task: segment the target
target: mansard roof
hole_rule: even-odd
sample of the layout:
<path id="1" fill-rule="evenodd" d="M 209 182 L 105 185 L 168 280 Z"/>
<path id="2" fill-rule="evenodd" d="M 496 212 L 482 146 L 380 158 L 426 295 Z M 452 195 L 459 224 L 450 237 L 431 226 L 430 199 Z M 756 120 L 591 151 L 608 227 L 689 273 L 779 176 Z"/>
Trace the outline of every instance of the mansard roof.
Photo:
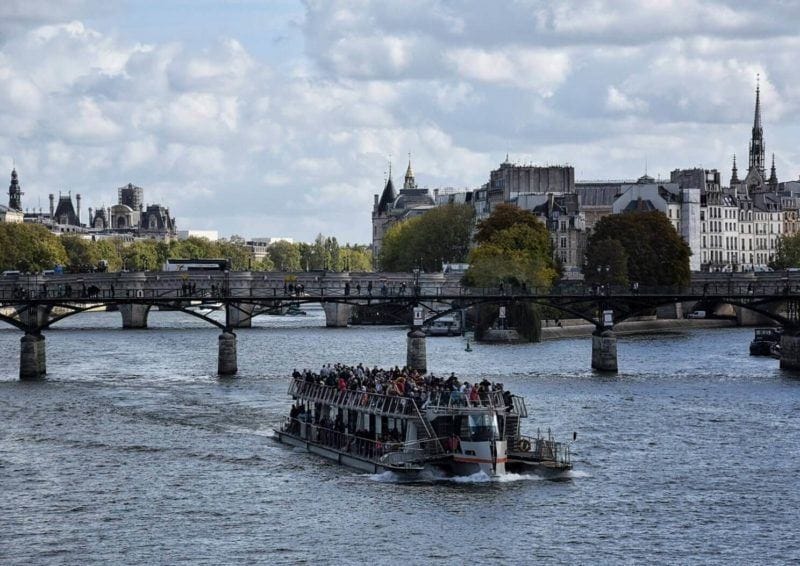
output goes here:
<path id="1" fill-rule="evenodd" d="M 59 224 L 74 225 L 78 225 L 79 223 L 72 201 L 71 195 L 60 195 L 59 198 L 58 204 L 54 213 L 54 218 Z"/>

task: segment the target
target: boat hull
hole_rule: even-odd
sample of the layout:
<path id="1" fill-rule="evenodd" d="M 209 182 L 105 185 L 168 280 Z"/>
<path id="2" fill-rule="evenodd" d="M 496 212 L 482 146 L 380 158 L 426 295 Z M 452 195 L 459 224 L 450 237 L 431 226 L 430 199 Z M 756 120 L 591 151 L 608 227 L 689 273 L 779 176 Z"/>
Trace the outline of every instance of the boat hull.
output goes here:
<path id="1" fill-rule="evenodd" d="M 386 471 L 390 471 L 403 474 L 416 473 L 422 470 L 424 466 L 407 466 L 403 467 L 381 464 L 372 460 L 360 457 L 329 447 L 312 442 L 281 430 L 275 430 L 276 437 L 280 442 L 288 445 L 305 449 L 308 452 L 322 457 L 335 462 L 343 466 L 370 473 L 380 473 Z"/>

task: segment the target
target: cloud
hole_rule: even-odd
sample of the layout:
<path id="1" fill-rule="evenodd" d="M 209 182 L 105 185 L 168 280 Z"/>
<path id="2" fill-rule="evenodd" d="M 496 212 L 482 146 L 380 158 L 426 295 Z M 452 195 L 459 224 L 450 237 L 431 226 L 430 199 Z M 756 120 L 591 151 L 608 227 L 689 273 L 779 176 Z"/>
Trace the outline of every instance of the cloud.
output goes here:
<path id="1" fill-rule="evenodd" d="M 168 10 L 131 3 L 142 21 L 162 21 L 144 39 L 123 10 L 96 2 L 47 3 L 31 0 L 0 3 L 0 119 L 0 157 L 9 164 L 15 158 L 30 205 L 60 189 L 82 193 L 85 206 L 114 203 L 118 186 L 131 181 L 145 188 L 145 199 L 168 205 L 182 227 L 217 228 L 224 234 L 291 236 L 302 241 L 324 231 L 346 241 L 369 242 L 372 195 L 381 190 L 391 154 L 396 182 L 411 151 L 418 182 L 424 186 L 479 187 L 506 154 L 522 162 L 574 164 L 577 178 L 639 177 L 647 160 L 651 174 L 700 165 L 728 170 L 731 153 L 746 154 L 752 115 L 755 75 L 760 72 L 767 151 L 775 151 L 781 179 L 798 177 L 800 157 L 795 138 L 800 112 L 800 76 L 796 71 L 800 5 L 774 0 L 766 3 L 687 0 L 634 1 L 522 0 L 506 3 L 411 0 L 404 2 L 307 0 L 304 16 L 284 25 L 280 47 L 266 37 L 259 42 L 231 27 L 219 35 L 199 36 L 194 29 L 222 29 L 202 13 L 192 14 L 189 34 L 149 10 Z M 277 8 L 245 4 L 238 8 L 270 16 Z"/>

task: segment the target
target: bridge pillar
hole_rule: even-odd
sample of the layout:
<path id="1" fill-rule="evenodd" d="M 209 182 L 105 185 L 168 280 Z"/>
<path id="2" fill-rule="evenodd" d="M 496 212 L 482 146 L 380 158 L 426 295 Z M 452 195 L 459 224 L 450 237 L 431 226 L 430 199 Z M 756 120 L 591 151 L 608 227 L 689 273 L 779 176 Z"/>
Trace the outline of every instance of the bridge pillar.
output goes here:
<path id="1" fill-rule="evenodd" d="M 119 308 L 123 321 L 123 328 L 130 329 L 143 329 L 147 328 L 147 322 L 149 311 L 151 307 L 150 305 L 135 304 L 120 304 Z"/>
<path id="2" fill-rule="evenodd" d="M 28 305 L 16 307 L 18 319 L 29 328 L 40 328 L 46 324 L 53 307 L 41 305 L 40 306 Z"/>
<path id="3" fill-rule="evenodd" d="M 326 327 L 347 327 L 351 315 L 352 305 L 341 303 L 327 302 L 322 304 L 326 317 Z"/>
<path id="4" fill-rule="evenodd" d="M 426 335 L 421 329 L 416 328 L 407 333 L 407 359 L 406 366 L 410 369 L 414 369 L 423 373 L 427 372 L 426 349 Z"/>
<path id="5" fill-rule="evenodd" d="M 604 372 L 618 372 L 617 355 L 617 341 L 615 333 L 609 329 L 602 330 L 598 329 L 592 334 L 592 354 L 591 367 L 596 370 Z"/>
<path id="6" fill-rule="evenodd" d="M 225 330 L 219 337 L 218 370 L 218 375 L 232 375 L 236 374 L 238 370 L 237 359 L 237 337 L 235 333 Z"/>
<path id="7" fill-rule="evenodd" d="M 226 317 L 227 325 L 232 328 L 252 328 L 252 314 L 256 306 L 252 304 L 235 303 L 226 304 Z"/>
<path id="8" fill-rule="evenodd" d="M 35 379 L 43 377 L 46 373 L 46 359 L 45 340 L 44 336 L 40 334 L 26 333 L 21 339 L 20 362 L 20 379 Z"/>

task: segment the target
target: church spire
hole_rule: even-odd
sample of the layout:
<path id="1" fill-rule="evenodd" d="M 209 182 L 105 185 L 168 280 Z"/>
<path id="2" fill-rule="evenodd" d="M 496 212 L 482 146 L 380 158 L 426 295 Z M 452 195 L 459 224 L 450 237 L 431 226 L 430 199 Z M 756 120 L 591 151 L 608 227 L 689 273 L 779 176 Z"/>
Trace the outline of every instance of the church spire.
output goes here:
<path id="1" fill-rule="evenodd" d="M 772 157 L 771 173 L 768 182 L 770 188 L 773 192 L 777 191 L 778 181 L 776 173 L 775 162 L 775 156 L 773 152 Z"/>
<path id="2" fill-rule="evenodd" d="M 417 188 L 414 175 L 411 164 L 411 155 L 409 152 L 409 158 L 407 170 L 405 176 L 404 184 L 403 189 L 415 189 Z"/>
<path id="3" fill-rule="evenodd" d="M 733 160 L 732 173 L 730 181 L 730 186 L 732 187 L 735 185 L 740 183 L 738 176 L 738 171 L 736 163 L 736 154 L 733 155 Z"/>
<path id="4" fill-rule="evenodd" d="M 760 173 L 763 179 L 765 176 L 765 153 L 761 115 L 760 98 L 760 75 L 757 75 L 756 100 L 754 114 L 754 120 L 750 145 L 749 158 L 749 173 L 755 169 Z"/>

